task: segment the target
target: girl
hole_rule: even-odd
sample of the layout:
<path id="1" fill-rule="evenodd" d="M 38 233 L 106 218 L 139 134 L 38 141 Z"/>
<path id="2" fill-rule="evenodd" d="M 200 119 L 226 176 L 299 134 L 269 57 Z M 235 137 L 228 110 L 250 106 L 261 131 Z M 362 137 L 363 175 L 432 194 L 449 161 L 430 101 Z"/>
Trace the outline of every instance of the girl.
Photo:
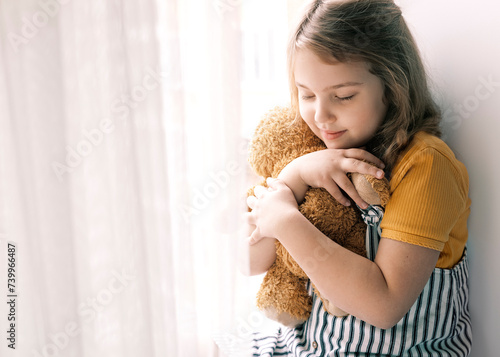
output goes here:
<path id="1" fill-rule="evenodd" d="M 325 313 L 320 300 L 313 296 L 313 309 L 309 319 L 296 329 L 281 329 L 273 336 L 255 335 L 254 356 L 286 355 L 293 356 L 381 355 L 386 356 L 466 356 L 471 348 L 471 327 L 468 309 L 468 272 L 465 246 L 467 239 L 467 220 L 470 210 L 467 170 L 440 138 L 439 113 L 429 93 L 424 70 L 417 48 L 398 7 L 390 0 L 344 0 L 340 1 L 313 1 L 291 37 L 288 50 L 288 59 L 292 106 L 298 120 L 303 120 L 328 148 L 296 159 L 283 170 L 277 180 L 269 181 L 270 188 L 258 187 L 246 203 L 253 209 L 247 216 L 252 233 L 249 238 L 250 272 L 257 275 L 266 271 L 275 260 L 275 240 L 280 240 L 325 298 L 351 315 L 339 318 Z M 365 259 L 332 242 L 299 213 L 298 207 L 308 187 L 324 187 L 342 204 L 351 205 L 349 198 L 366 212 L 371 209 L 359 196 L 347 176 L 348 171 L 390 178 L 391 196 L 379 228 L 368 230 L 367 246 L 374 254 Z"/>

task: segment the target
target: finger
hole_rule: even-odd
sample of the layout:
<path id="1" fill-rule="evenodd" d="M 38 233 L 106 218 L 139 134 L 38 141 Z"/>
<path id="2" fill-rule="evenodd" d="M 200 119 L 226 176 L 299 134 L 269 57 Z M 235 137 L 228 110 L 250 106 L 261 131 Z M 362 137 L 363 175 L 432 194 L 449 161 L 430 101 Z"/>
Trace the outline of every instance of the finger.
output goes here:
<path id="1" fill-rule="evenodd" d="M 367 209 L 368 205 L 361 197 L 355 187 L 349 179 L 345 176 L 345 178 L 341 182 L 337 181 L 339 185 L 342 189 L 357 205 L 363 209 Z"/>
<path id="2" fill-rule="evenodd" d="M 379 167 L 385 167 L 385 165 L 382 160 L 381 160 L 376 156 L 362 148 L 351 148 L 353 149 L 348 149 L 344 150 L 344 155 L 345 157 L 354 158 L 361 160 L 363 160 L 371 163 Z"/>
<path id="3" fill-rule="evenodd" d="M 342 160 L 341 167 L 345 172 L 355 172 L 370 175 L 380 179 L 384 176 L 384 171 L 377 167 L 363 161 L 354 158 L 350 158 L 346 160 Z"/>
<path id="4" fill-rule="evenodd" d="M 266 179 L 266 182 L 270 189 L 272 186 L 278 179 L 270 177 Z"/>
<path id="5" fill-rule="evenodd" d="M 368 163 L 361 161 L 357 161 L 358 170 L 357 172 L 373 176 L 380 179 L 384 176 L 384 171 L 381 169 Z"/>
<path id="6" fill-rule="evenodd" d="M 251 195 L 252 196 L 248 196 L 246 201 L 249 208 L 253 210 L 255 206 L 256 201 L 257 203 L 257 198 L 255 196 Z"/>
<path id="7" fill-rule="evenodd" d="M 254 190 L 255 197 L 260 198 L 267 190 L 268 189 L 260 185 L 259 185 L 255 187 Z"/>
<path id="8" fill-rule="evenodd" d="M 262 238 L 264 238 L 260 233 L 258 228 L 256 228 L 252 233 L 249 238 L 248 241 L 249 245 L 254 245 L 259 242 Z"/>
<path id="9" fill-rule="evenodd" d="M 350 206 L 350 202 L 342 193 L 338 186 L 332 181 L 331 183 L 327 184 L 326 184 L 324 188 L 331 194 L 333 198 L 339 202 L 341 204 L 346 206 Z"/>
<path id="10" fill-rule="evenodd" d="M 245 213 L 245 219 L 248 225 L 253 226 L 255 226 L 255 219 L 254 215 L 250 212 L 249 213 Z"/>
<path id="11" fill-rule="evenodd" d="M 253 224 L 246 224 L 246 229 L 247 227 L 246 233 L 248 237 L 250 236 L 257 227 Z"/>
<path id="12" fill-rule="evenodd" d="M 382 160 L 379 159 L 379 158 L 367 151 L 359 148 L 355 148 L 351 149 L 348 149 L 344 151 L 345 158 L 346 157 L 352 158 L 360 160 L 364 160 L 371 163 L 375 165 L 379 168 L 384 169 L 385 165 Z"/>
<path id="13" fill-rule="evenodd" d="M 276 190 L 282 188 L 288 188 L 288 187 L 284 182 L 283 180 L 277 179 L 272 179 L 267 182 L 270 188 Z"/>

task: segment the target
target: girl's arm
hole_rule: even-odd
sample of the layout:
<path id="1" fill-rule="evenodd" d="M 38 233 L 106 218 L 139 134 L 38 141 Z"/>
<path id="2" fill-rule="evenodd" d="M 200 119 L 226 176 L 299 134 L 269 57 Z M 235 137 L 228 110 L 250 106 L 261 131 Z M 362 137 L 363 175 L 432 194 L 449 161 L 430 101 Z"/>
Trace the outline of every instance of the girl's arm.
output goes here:
<path id="1" fill-rule="evenodd" d="M 292 191 L 295 197 L 295 201 L 299 204 L 303 200 L 308 187 L 325 187 L 336 199 L 345 204 L 350 204 L 349 200 L 343 196 L 339 189 L 339 186 L 352 197 L 360 207 L 366 208 L 367 204 L 360 197 L 352 184 L 340 167 L 350 172 L 358 172 L 364 174 L 383 176 L 383 171 L 366 162 L 370 162 L 383 169 L 383 164 L 378 158 L 366 151 L 361 149 L 335 150 L 327 149 L 305 155 L 294 160 L 282 170 L 279 176 Z M 257 275 L 266 272 L 276 259 L 275 238 L 270 238 L 260 235 L 257 226 L 248 223 L 248 234 L 251 238 L 243 243 L 241 250 L 248 260 L 243 262 L 240 270 L 247 275 Z M 250 196 L 247 201 L 249 206 L 253 208 L 254 196 Z"/>
<path id="2" fill-rule="evenodd" d="M 276 258 L 276 248 L 275 244 L 276 240 L 275 238 L 267 238 L 267 237 L 260 240 L 255 244 L 249 244 L 248 239 L 243 240 L 241 250 L 246 259 L 242 259 L 242 265 L 240 269 L 244 275 L 251 276 L 265 273 L 271 266 L 274 262 Z"/>
<path id="3" fill-rule="evenodd" d="M 390 328 L 406 314 L 422 290 L 434 268 L 439 255 L 438 251 L 388 239 L 381 239 L 375 261 L 373 262 L 342 247 L 323 234 L 297 210 L 294 195 L 286 185 L 278 180 L 271 184 L 272 190 L 262 194 L 254 206 L 254 214 L 249 220 L 258 226 L 257 233 L 266 236 L 273 236 L 277 238 L 302 268 L 324 297 L 343 310 L 375 326 L 382 328 Z M 280 212 L 274 215 L 259 215 L 260 211 L 264 212 Z"/>
<path id="4" fill-rule="evenodd" d="M 283 169 L 278 177 L 281 180 L 291 189 L 294 194 L 296 201 L 300 204 L 304 198 L 306 192 L 309 187 L 323 187 L 339 202 L 345 205 L 350 205 L 350 201 L 342 194 L 341 189 L 355 201 L 358 206 L 365 208 L 369 205 L 361 198 L 351 182 L 346 175 L 346 172 L 354 172 L 371 175 L 381 179 L 385 173 L 380 169 L 385 166 L 382 161 L 367 151 L 360 149 L 348 149 L 344 150 L 334 149 L 325 149 L 302 156 L 294 160 Z"/>
<path id="5" fill-rule="evenodd" d="M 275 245 L 276 239 L 264 237 L 254 244 L 250 244 L 250 238 L 242 239 L 240 241 L 240 246 L 239 250 L 242 254 L 243 259 L 240 259 L 240 270 L 244 275 L 249 276 L 257 275 L 265 273 L 275 261 L 276 257 L 276 247 Z M 247 232 L 246 237 L 250 237 L 257 227 L 247 223 L 246 228 Z"/>

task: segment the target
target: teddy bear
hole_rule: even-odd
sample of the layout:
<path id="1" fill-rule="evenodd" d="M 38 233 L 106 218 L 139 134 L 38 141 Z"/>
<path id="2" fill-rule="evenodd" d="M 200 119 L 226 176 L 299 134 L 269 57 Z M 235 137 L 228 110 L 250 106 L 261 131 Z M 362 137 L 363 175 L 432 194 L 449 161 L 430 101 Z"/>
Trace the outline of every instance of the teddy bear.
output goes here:
<path id="1" fill-rule="evenodd" d="M 290 107 L 276 107 L 264 115 L 257 127 L 249 146 L 249 163 L 255 173 L 264 178 L 276 178 L 285 166 L 298 157 L 316 151 L 326 149 L 325 145 L 311 130 L 303 120 L 294 120 Z M 312 299 L 307 290 L 308 277 L 279 241 L 276 241 L 276 259 L 264 277 L 257 295 L 257 307 L 269 318 L 289 327 L 295 327 L 306 321 L 312 309 Z M 322 232 L 340 245 L 362 256 L 366 256 L 365 238 L 367 227 L 354 203 L 347 207 L 339 203 L 323 188 L 309 188 L 299 207 L 300 212 Z M 353 173 L 348 175 L 361 197 L 369 204 L 384 207 L 389 199 L 389 184 L 386 178 L 378 179 L 372 176 Z M 321 299 L 326 311 L 336 316 L 346 316 L 347 314 L 322 296 L 313 284 L 313 290 Z M 312 257 L 311 264 L 314 264 L 314 259 L 326 259 L 327 253 L 318 252 L 318 257 Z M 265 180 L 259 185 L 267 187 Z M 252 187 L 247 195 L 253 195 Z"/>

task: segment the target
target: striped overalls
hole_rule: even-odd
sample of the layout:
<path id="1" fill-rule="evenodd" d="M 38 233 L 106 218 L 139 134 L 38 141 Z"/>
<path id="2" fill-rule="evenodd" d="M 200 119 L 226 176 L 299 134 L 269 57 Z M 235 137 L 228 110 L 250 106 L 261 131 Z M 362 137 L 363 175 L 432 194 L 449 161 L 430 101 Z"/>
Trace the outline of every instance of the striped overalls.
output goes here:
<path id="1" fill-rule="evenodd" d="M 273 335 L 254 334 L 253 356 L 462 356 L 467 356 L 471 349 L 472 338 L 470 317 L 468 307 L 468 270 L 467 255 L 465 251 L 461 261 L 451 269 L 435 268 L 422 292 L 407 314 L 392 328 L 383 330 L 368 324 L 350 315 L 338 318 L 329 314 L 323 309 L 321 300 L 313 294 L 313 305 L 310 317 L 304 324 L 295 329 L 281 328 Z M 366 241 L 369 260 L 374 259 L 380 237 L 379 223 L 383 214 L 382 210 L 377 207 L 370 207 L 363 211 L 363 218 L 368 225 Z M 310 294 L 313 291 L 309 285 Z"/>

